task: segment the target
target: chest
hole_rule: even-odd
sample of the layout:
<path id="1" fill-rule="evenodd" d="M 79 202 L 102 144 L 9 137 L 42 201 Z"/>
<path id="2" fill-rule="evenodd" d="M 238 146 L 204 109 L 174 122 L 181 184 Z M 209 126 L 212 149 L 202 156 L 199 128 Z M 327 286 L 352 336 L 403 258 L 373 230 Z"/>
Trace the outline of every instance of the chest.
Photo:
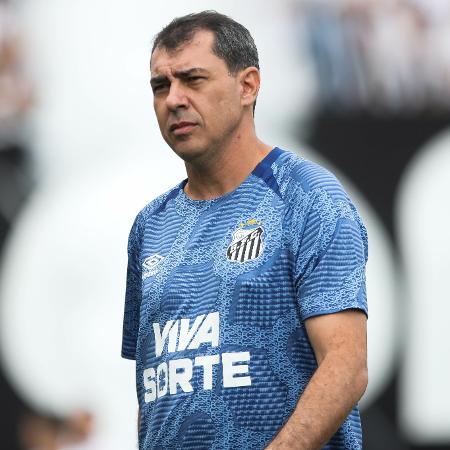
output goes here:
<path id="1" fill-rule="evenodd" d="M 264 291 L 277 289 L 274 279 L 289 277 L 289 263 L 284 246 L 283 206 L 278 202 L 264 198 L 259 202 L 237 202 L 214 205 L 203 211 L 182 211 L 176 208 L 170 209 L 146 226 L 141 256 L 142 272 L 142 304 L 141 319 L 151 322 L 207 314 L 212 311 L 225 310 L 227 315 L 233 312 L 233 300 L 251 290 L 255 296 L 264 286 Z"/>

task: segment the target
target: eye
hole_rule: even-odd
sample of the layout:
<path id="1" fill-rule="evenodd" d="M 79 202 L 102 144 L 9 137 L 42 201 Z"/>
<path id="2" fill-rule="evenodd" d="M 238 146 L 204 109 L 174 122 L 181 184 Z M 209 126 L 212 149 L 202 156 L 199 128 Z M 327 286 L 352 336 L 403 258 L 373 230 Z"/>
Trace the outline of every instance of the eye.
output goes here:
<path id="1" fill-rule="evenodd" d="M 159 84 L 152 87 L 152 90 L 154 94 L 159 93 L 165 90 L 168 86 L 167 84 Z"/>
<path id="2" fill-rule="evenodd" d="M 200 76 L 189 76 L 188 79 L 189 82 L 194 83 L 204 79 L 204 77 Z"/>

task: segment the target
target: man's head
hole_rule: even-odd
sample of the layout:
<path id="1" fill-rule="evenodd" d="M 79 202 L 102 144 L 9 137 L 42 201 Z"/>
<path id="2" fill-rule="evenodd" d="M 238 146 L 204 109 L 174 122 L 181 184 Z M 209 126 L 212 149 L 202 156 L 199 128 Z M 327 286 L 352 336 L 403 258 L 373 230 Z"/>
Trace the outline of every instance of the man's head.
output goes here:
<path id="1" fill-rule="evenodd" d="M 176 153 L 186 160 L 194 158 L 207 150 L 212 151 L 232 138 L 241 124 L 243 117 L 251 118 L 253 113 L 260 82 L 258 54 L 253 39 L 247 29 L 230 18 L 212 10 L 175 19 L 158 34 L 155 38 L 151 59 L 151 83 L 154 94 L 154 105 L 157 118 L 163 137 Z"/>
<path id="2" fill-rule="evenodd" d="M 210 30 L 214 35 L 214 40 L 212 51 L 215 55 L 224 60 L 231 75 L 235 75 L 239 71 L 248 67 L 255 67 L 259 69 L 259 61 L 257 49 L 253 39 L 249 31 L 242 25 L 227 16 L 214 11 L 204 11 L 199 13 L 191 14 L 175 19 L 155 36 L 152 52 L 152 56 L 156 48 L 163 48 L 170 51 L 176 50 L 185 44 L 191 41 L 196 32 L 203 30 Z"/>

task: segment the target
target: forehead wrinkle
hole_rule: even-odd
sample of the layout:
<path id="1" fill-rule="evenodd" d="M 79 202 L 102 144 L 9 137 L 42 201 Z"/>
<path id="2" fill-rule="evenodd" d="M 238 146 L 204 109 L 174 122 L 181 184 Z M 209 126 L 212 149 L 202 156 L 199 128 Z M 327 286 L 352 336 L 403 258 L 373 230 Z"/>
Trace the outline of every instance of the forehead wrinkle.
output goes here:
<path id="1" fill-rule="evenodd" d="M 170 77 L 166 74 L 162 74 L 156 75 L 151 78 L 151 82 L 154 83 L 165 81 L 171 78 L 185 78 L 191 75 L 198 74 L 204 74 L 209 73 L 208 69 L 200 67 L 177 68 L 169 67 L 168 70 Z"/>
<path id="2" fill-rule="evenodd" d="M 179 78 L 191 75 L 197 73 L 204 73 L 208 72 L 208 70 L 204 68 L 200 67 L 190 67 L 192 68 L 182 69 L 178 69 L 172 70 L 172 74 L 175 78 Z"/>

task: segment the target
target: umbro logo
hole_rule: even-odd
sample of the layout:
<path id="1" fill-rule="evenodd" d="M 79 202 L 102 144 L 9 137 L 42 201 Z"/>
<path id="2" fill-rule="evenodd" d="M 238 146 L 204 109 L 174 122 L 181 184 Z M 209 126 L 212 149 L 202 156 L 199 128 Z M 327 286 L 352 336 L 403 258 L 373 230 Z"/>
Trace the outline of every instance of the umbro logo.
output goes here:
<path id="1" fill-rule="evenodd" d="M 264 249 L 263 235 L 264 231 L 261 222 L 255 219 L 250 219 L 245 222 L 240 224 L 238 229 L 235 230 L 233 234 L 232 240 L 227 250 L 227 257 L 230 261 L 241 262 L 241 263 L 258 258 L 262 253 Z"/>
<path id="2" fill-rule="evenodd" d="M 142 278 L 143 280 L 151 276 L 153 276 L 157 274 L 161 263 L 164 259 L 164 257 L 158 254 L 153 254 L 145 259 L 143 262 L 142 267 Z"/>

